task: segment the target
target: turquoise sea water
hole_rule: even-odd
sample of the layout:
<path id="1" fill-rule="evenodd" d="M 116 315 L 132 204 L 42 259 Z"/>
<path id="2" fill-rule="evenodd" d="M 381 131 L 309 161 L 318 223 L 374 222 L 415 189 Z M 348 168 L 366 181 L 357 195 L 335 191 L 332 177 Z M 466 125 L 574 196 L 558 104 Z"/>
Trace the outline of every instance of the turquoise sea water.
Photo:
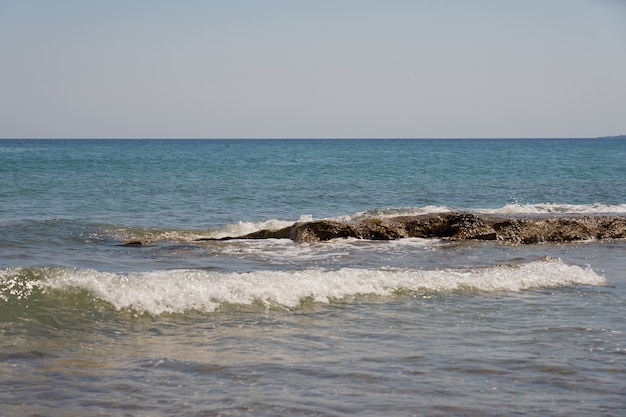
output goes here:
<path id="1" fill-rule="evenodd" d="M 626 141 L 613 139 L 557 139 L 477 140 L 0 140 L 0 415 L 437 415 L 621 415 L 626 406 L 622 393 L 626 391 L 626 242 L 620 240 L 530 245 L 414 239 L 386 242 L 342 240 L 309 245 L 280 240 L 197 242 L 196 238 L 234 236 L 265 228 L 281 228 L 300 220 L 330 218 L 347 222 L 367 217 L 458 210 L 508 214 L 626 214 Z M 136 239 L 145 243 L 137 248 L 119 245 Z"/>
<path id="2" fill-rule="evenodd" d="M 135 141 L 2 141 L 2 201 L 12 202 L 2 206 L 1 218 L 12 218 L 16 212 L 29 219 L 67 218 L 149 227 L 211 227 L 243 221 L 258 221 L 268 219 L 297 219 L 302 215 L 311 215 L 317 218 L 346 215 L 365 210 L 417 208 L 433 205 L 460 209 L 499 208 L 512 204 L 623 204 L 626 199 L 624 183 L 625 141 L 596 140 L 309 140 Z"/>

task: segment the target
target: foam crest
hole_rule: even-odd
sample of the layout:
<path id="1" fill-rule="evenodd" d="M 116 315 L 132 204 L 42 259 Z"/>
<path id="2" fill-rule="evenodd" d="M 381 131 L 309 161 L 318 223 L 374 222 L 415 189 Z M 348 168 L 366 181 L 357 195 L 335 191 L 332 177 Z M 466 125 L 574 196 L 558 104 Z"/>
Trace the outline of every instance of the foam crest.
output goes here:
<path id="1" fill-rule="evenodd" d="M 368 218 L 390 218 L 400 216 L 413 216 L 438 213 L 447 213 L 455 211 L 466 211 L 487 214 L 622 214 L 626 213 L 626 204 L 609 204 L 603 203 L 581 204 L 570 204 L 548 203 L 526 204 L 515 203 L 513 204 L 508 204 L 498 208 L 453 208 L 446 206 L 442 206 L 432 205 L 420 207 L 386 208 L 380 208 L 334 217 L 330 219 L 332 220 L 348 222 L 353 221 L 361 221 Z"/>
<path id="2" fill-rule="evenodd" d="M 192 241 L 206 236 L 208 234 L 204 231 L 184 230 L 154 229 L 134 228 L 117 228 L 108 227 L 99 229 L 88 237 L 95 240 L 106 239 L 110 237 L 122 242 L 133 241 L 151 242 L 160 241 Z"/>
<path id="3" fill-rule="evenodd" d="M 205 230 L 186 230 L 164 229 L 124 228 L 113 228 L 109 227 L 103 228 L 89 237 L 96 239 L 100 239 L 107 236 L 111 236 L 117 240 L 124 241 L 134 241 L 134 240 L 146 242 L 165 241 L 192 241 L 203 238 L 210 238 L 219 239 L 225 237 L 241 236 L 261 230 L 278 230 L 293 225 L 294 221 L 274 219 L 257 222 L 246 222 L 242 221 L 227 225 L 221 228 Z M 299 221 L 306 221 L 307 217 L 303 216 Z"/>
<path id="4" fill-rule="evenodd" d="M 601 214 L 605 213 L 610 214 L 626 213 L 626 204 L 611 204 L 599 203 L 576 205 L 568 204 L 546 203 L 538 204 L 509 204 L 497 209 L 479 209 L 475 212 L 501 214 L 565 214 L 569 213 L 578 214 Z"/>
<path id="5" fill-rule="evenodd" d="M 533 288 L 566 286 L 571 285 L 602 285 L 606 281 L 590 269 L 567 265 L 559 260 L 546 260 L 517 265 L 464 269 L 421 270 L 391 269 L 346 269 L 333 270 L 311 269 L 295 271 L 259 271 L 243 273 L 221 273 L 199 270 L 176 270 L 121 274 L 84 270 L 57 269 L 49 271 L 45 280 L 37 285 L 62 291 L 74 288 L 82 289 L 120 309 L 127 309 L 154 314 L 169 313 L 179 313 L 189 310 L 212 312 L 226 304 L 244 305 L 261 304 L 271 307 L 296 307 L 306 300 L 323 303 L 361 295 L 387 296 L 399 292 L 441 292 L 467 289 L 490 292 L 499 291 L 517 291 Z"/>
<path id="6" fill-rule="evenodd" d="M 437 213 L 447 213 L 459 210 L 487 214 L 501 214 L 505 215 L 526 214 L 626 214 L 626 204 L 609 204 L 601 203 L 578 205 L 550 203 L 532 204 L 520 204 L 514 203 L 498 208 L 456 209 L 450 207 L 431 205 L 422 207 L 382 208 L 331 217 L 326 219 L 342 222 L 357 222 L 372 218 L 391 218 L 401 216 L 414 216 Z M 89 237 L 96 239 L 100 239 L 111 236 L 120 241 L 135 241 L 149 242 L 160 241 L 192 241 L 204 238 L 220 239 L 226 237 L 237 237 L 264 230 L 277 230 L 292 226 L 298 222 L 307 222 L 318 220 L 311 215 L 303 215 L 297 220 L 270 219 L 265 221 L 251 222 L 241 221 L 218 228 L 205 230 L 179 230 L 128 228 L 118 228 L 106 227 Z"/>
<path id="7" fill-rule="evenodd" d="M 245 222 L 241 221 L 237 223 L 227 225 L 224 228 L 211 231 L 206 237 L 215 238 L 219 238 L 237 236 L 241 236 L 262 230 L 279 230 L 293 225 L 296 222 L 276 219 L 271 219 L 260 222 Z M 305 221 L 302 216 L 299 221 Z"/>
<path id="8" fill-rule="evenodd" d="M 27 268 L 6 268 L 1 270 L 0 271 L 0 301 L 7 303 L 11 300 L 18 300 L 27 299 L 33 292 L 37 282 L 31 278 L 33 277 L 24 276 Z"/>

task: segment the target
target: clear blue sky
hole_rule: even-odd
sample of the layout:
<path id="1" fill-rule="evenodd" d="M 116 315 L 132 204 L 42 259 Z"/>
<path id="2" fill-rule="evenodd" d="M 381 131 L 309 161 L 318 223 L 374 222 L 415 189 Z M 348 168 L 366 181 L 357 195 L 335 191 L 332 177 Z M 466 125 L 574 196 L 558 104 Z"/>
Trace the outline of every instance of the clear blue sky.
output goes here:
<path id="1" fill-rule="evenodd" d="M 626 133 L 626 0 L 281 0 L 168 1 L 152 0 L 0 0 L 0 138 L 178 138 L 407 137 L 430 138 L 455 137 L 591 137 Z"/>

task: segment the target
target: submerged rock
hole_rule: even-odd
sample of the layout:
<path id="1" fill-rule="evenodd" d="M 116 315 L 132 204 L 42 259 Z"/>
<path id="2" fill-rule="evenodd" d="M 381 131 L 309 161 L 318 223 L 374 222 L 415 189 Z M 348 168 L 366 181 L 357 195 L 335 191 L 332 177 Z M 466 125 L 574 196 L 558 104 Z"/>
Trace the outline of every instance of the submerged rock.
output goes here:
<path id="1" fill-rule="evenodd" d="M 440 213 L 416 216 L 401 216 L 383 219 L 377 218 L 370 218 L 360 222 L 345 223 L 329 220 L 322 220 L 297 223 L 289 227 L 277 230 L 263 230 L 242 236 L 217 239 L 198 239 L 210 240 L 288 238 L 296 242 L 317 242 L 340 238 L 353 238 L 373 240 L 391 240 L 411 237 L 428 238 L 444 238 L 452 240 L 496 240 L 517 243 L 564 242 L 597 239 L 607 239 L 626 238 L 626 216 L 583 216 L 565 215 L 557 217 L 535 216 L 515 216 L 507 217 L 495 215 L 480 215 L 472 213 L 457 212 L 453 213 Z"/>
<path id="2" fill-rule="evenodd" d="M 144 242 L 138 240 L 134 240 L 132 241 L 124 242 L 124 243 L 117 245 L 120 246 L 140 246 L 144 245 Z"/>

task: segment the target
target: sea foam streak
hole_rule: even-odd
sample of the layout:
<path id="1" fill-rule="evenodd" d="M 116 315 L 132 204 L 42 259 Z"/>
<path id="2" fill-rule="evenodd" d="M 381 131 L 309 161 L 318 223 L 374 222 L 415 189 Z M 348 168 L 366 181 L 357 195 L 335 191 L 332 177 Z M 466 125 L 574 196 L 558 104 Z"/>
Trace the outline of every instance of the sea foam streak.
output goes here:
<path id="1" fill-rule="evenodd" d="M 498 209 L 479 209 L 474 211 L 489 214 L 621 214 L 626 213 L 626 204 L 610 204 L 600 203 L 576 205 L 568 204 L 544 203 L 538 204 L 510 204 Z"/>
<path id="2" fill-rule="evenodd" d="M 572 204 L 546 203 L 527 204 L 513 203 L 502 207 L 490 208 L 453 208 L 445 206 L 437 206 L 433 205 L 421 207 L 390 208 L 370 210 L 356 213 L 351 215 L 339 216 L 331 219 L 339 221 L 357 221 L 372 217 L 381 218 L 387 218 L 399 216 L 411 216 L 459 211 L 487 214 L 515 215 L 516 214 L 622 214 L 626 213 L 626 204 L 608 204 L 602 203 L 582 204 L 578 205 Z"/>
<path id="3" fill-rule="evenodd" d="M 270 220 L 255 222 L 246 222 L 242 221 L 214 229 L 202 230 L 193 230 L 157 229 L 117 227 L 111 226 L 100 228 L 99 232 L 95 233 L 96 236 L 110 236 L 120 241 L 141 241 L 145 242 L 164 241 L 192 241 L 203 238 L 219 239 L 226 237 L 241 236 L 262 230 L 277 230 L 291 226 L 297 221 L 292 220 L 288 220 L 270 219 Z M 307 216 L 302 216 L 298 221 L 311 221 L 313 217 Z"/>
<path id="4" fill-rule="evenodd" d="M 291 308 L 299 306 L 305 300 L 324 303 L 360 295 L 387 296 L 397 292 L 441 292 L 465 289 L 490 292 L 499 291 L 519 291 L 524 289 L 573 285 L 602 285 L 606 281 L 590 269 L 567 265 L 559 260 L 548 259 L 524 264 L 466 269 L 419 270 L 393 269 L 345 269 L 333 270 L 311 269 L 296 271 L 259 271 L 243 273 L 221 273 L 198 270 L 174 270 L 119 274 L 84 269 L 80 270 L 56 268 L 46 270 L 41 279 L 21 281 L 19 287 L 29 289 L 36 285 L 45 291 L 53 289 L 59 291 L 78 289 L 85 290 L 94 296 L 113 305 L 117 309 L 127 309 L 154 314 L 169 313 L 179 313 L 190 310 L 212 312 L 224 304 L 280 306 Z M 20 268 L 0 271 L 0 292 L 4 292 L 5 299 L 10 295 L 5 292 L 15 291 Z"/>

